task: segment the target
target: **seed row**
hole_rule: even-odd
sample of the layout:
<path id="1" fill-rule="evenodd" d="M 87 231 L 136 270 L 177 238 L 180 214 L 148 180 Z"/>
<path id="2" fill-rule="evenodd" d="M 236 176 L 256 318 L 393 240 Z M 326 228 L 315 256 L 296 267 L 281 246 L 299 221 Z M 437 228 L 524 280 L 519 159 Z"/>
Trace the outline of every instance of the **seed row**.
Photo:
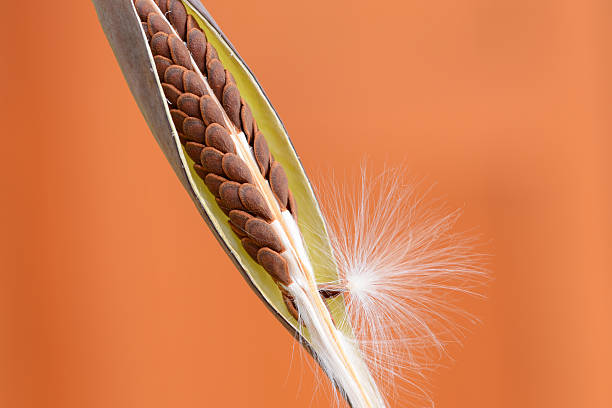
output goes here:
<path id="1" fill-rule="evenodd" d="M 261 192 L 256 186 L 248 166 L 238 155 L 232 136 L 232 127 L 243 132 L 252 150 L 253 156 L 261 174 L 268 182 L 281 210 L 288 210 L 297 218 L 297 208 L 283 167 L 273 159 L 264 135 L 258 128 L 250 108 L 241 96 L 233 76 L 222 64 L 216 50 L 192 16 L 188 15 L 182 2 L 178 0 L 135 0 L 134 4 L 148 40 L 162 88 L 169 104 L 171 117 L 187 154 L 195 162 L 194 170 L 215 197 L 217 204 L 228 217 L 230 227 L 239 238 L 247 253 L 262 266 L 278 284 L 289 311 L 297 320 L 298 316 L 293 300 L 282 286 L 291 283 L 286 260 L 280 255 L 285 249 L 280 238 L 271 225 L 273 214 Z M 207 78 L 208 87 L 197 71 Z"/>

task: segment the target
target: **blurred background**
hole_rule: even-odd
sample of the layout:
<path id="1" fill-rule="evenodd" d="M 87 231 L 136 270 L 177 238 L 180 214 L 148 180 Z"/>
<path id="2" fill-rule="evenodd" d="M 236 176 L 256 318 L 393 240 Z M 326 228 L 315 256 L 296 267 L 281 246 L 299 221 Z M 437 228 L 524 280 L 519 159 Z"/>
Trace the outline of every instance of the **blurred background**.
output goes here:
<path id="1" fill-rule="evenodd" d="M 239 1 L 208 0 L 205 4 L 260 80 L 287 127 L 306 169 L 313 175 L 332 170 L 357 169 L 364 156 L 377 165 L 405 165 L 451 207 L 465 209 L 459 228 L 480 231 L 494 278 L 486 290 L 487 300 L 464 304 L 483 321 L 467 330 L 462 347 L 451 347 L 451 357 L 430 378 L 428 386 L 437 407 L 606 408 L 612 406 L 612 281 L 612 180 L 611 175 L 612 31 L 609 24 L 612 6 L 607 0 L 328 1 L 290 2 L 277 0 Z M 63 2 L 9 2 L 3 5 L 1 78 L 2 157 L 0 168 L 0 407 L 329 407 L 333 397 L 311 395 L 319 388 L 327 391 L 288 333 L 258 301 L 212 236 L 163 157 L 128 90 L 89 1 L 68 0 Z"/>

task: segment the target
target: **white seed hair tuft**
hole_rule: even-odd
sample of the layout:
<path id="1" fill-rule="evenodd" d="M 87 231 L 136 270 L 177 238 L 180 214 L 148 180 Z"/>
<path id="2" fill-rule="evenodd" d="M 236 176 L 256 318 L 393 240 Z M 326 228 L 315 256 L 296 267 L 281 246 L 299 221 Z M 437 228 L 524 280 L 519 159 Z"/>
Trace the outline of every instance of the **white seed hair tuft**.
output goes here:
<path id="1" fill-rule="evenodd" d="M 460 215 L 459 210 L 449 212 L 444 205 L 426 198 L 427 193 L 419 196 L 411 184 L 407 183 L 404 169 L 386 170 L 374 176 L 363 166 L 360 177 L 342 185 L 327 176 L 324 182 L 318 183 L 317 193 L 326 222 L 340 279 L 327 285 L 343 292 L 349 322 L 364 359 L 389 402 L 401 402 L 400 406 L 434 406 L 425 388 L 426 372 L 437 366 L 440 359 L 446 355 L 446 345 L 459 340 L 464 324 L 474 323 L 477 319 L 457 306 L 463 295 L 477 296 L 488 276 L 483 266 L 487 256 L 476 252 L 477 237 L 452 231 Z"/>

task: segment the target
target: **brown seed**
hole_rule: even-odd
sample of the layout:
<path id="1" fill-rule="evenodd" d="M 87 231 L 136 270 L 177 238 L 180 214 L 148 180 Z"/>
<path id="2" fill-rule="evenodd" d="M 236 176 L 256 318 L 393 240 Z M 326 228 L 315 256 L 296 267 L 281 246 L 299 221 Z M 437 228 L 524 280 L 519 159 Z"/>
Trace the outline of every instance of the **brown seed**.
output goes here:
<path id="1" fill-rule="evenodd" d="M 236 85 L 231 83 L 227 83 L 223 89 L 222 102 L 223 107 L 227 114 L 229 118 L 234 124 L 239 129 L 241 125 L 240 118 L 240 109 L 241 105 L 240 98 L 240 94 L 238 89 Z"/>
<path id="2" fill-rule="evenodd" d="M 247 221 L 245 225 L 245 230 L 251 238 L 255 240 L 258 245 L 268 247 L 278 252 L 282 252 L 284 248 L 280 239 L 274 230 L 272 226 L 262 219 L 253 217 L 254 218 Z"/>
<path id="3" fill-rule="evenodd" d="M 288 200 L 289 189 L 287 177 L 285 172 L 282 166 L 278 162 L 274 162 L 270 168 L 269 180 L 271 189 L 275 195 L 282 210 L 286 209 Z"/>
<path id="4" fill-rule="evenodd" d="M 271 210 L 269 209 L 263 196 L 261 193 L 253 184 L 246 183 L 241 186 L 239 194 L 242 202 L 245 208 L 249 211 L 255 215 L 263 218 L 268 221 L 273 218 Z"/>
<path id="5" fill-rule="evenodd" d="M 223 200 L 219 198 L 215 198 L 215 200 L 220 209 L 227 215 L 229 215 L 230 210 L 227 206 L 227 205 Z"/>
<path id="6" fill-rule="evenodd" d="M 288 286 L 292 281 L 289 275 L 287 263 L 283 257 L 269 248 L 264 247 L 259 250 L 257 254 L 257 260 L 272 277 L 283 284 Z"/>
<path id="7" fill-rule="evenodd" d="M 182 92 L 184 92 L 183 81 L 183 74 L 187 69 L 179 65 L 172 65 L 167 68 L 165 72 L 163 81 L 172 85 L 176 88 Z"/>
<path id="8" fill-rule="evenodd" d="M 168 43 L 173 61 L 178 65 L 183 66 L 188 69 L 193 69 L 190 53 L 185 44 L 180 38 L 175 35 L 169 35 Z"/>
<path id="9" fill-rule="evenodd" d="M 147 21 L 147 17 L 149 13 L 156 13 L 157 9 L 154 2 L 151 0 L 136 0 L 134 3 L 136 9 L 139 17 L 141 21 L 145 22 Z"/>
<path id="10" fill-rule="evenodd" d="M 176 128 L 179 133 L 184 133 L 183 128 L 183 122 L 187 117 L 187 115 L 183 112 L 177 109 L 171 109 L 170 111 L 172 119 Z"/>
<path id="11" fill-rule="evenodd" d="M 225 72 L 222 64 L 218 59 L 214 59 L 207 63 L 208 81 L 210 85 L 213 92 L 218 100 L 222 101 L 222 95 L 223 89 L 225 85 Z"/>
<path id="12" fill-rule="evenodd" d="M 190 93 L 184 93 L 177 98 L 177 104 L 178 108 L 184 112 L 189 116 L 197 118 L 201 117 L 199 106 L 199 97 L 194 94 Z"/>
<path id="13" fill-rule="evenodd" d="M 197 67 L 203 74 L 205 71 L 205 58 L 206 46 L 207 40 L 205 35 L 200 29 L 196 28 L 191 28 L 187 33 L 187 46 L 193 57 Z"/>
<path id="14" fill-rule="evenodd" d="M 184 136 L 186 140 L 196 142 L 201 144 L 205 144 L 205 125 L 200 119 L 192 117 L 187 117 L 183 122 L 183 128 Z"/>
<path id="15" fill-rule="evenodd" d="M 218 54 L 215 48 L 209 43 L 207 43 L 206 48 L 206 67 L 212 60 L 216 59 L 220 59 L 219 58 Z"/>
<path id="16" fill-rule="evenodd" d="M 156 33 L 161 31 L 167 34 L 172 34 L 172 29 L 169 23 L 159 14 L 155 12 L 150 12 L 147 17 L 148 31 L 151 37 Z"/>
<path id="17" fill-rule="evenodd" d="M 168 35 L 163 32 L 159 32 L 152 36 L 150 43 L 150 47 L 153 55 L 159 55 L 163 56 L 167 58 L 171 58 L 170 49 L 168 45 Z"/>
<path id="18" fill-rule="evenodd" d="M 183 83 L 185 92 L 189 92 L 196 95 L 200 97 L 208 94 L 205 83 L 204 82 L 200 75 L 193 71 L 189 70 L 185 70 L 183 74 Z"/>
<path id="19" fill-rule="evenodd" d="M 166 97 L 169 102 L 171 106 L 175 107 L 177 103 L 177 100 L 181 94 L 181 92 L 172 85 L 166 83 L 162 83 L 162 88 Z"/>
<path id="20" fill-rule="evenodd" d="M 201 153 L 205 147 L 204 145 L 198 143 L 192 142 L 187 142 L 185 145 L 185 149 L 189 157 L 197 164 L 199 164 L 201 155 Z M 205 171 L 206 170 L 203 165 L 202 167 Z"/>
<path id="21" fill-rule="evenodd" d="M 205 137 L 206 145 L 213 147 L 220 151 L 224 153 L 236 153 L 235 146 L 228 131 L 222 126 L 217 123 L 211 123 L 206 129 Z"/>
<path id="22" fill-rule="evenodd" d="M 220 185 L 229 180 L 223 177 L 213 173 L 208 173 L 204 179 L 204 181 L 211 193 L 217 197 L 221 197 L 219 195 L 219 191 Z"/>
<path id="23" fill-rule="evenodd" d="M 241 230 L 230 221 L 228 222 L 230 226 L 230 227 L 234 233 L 239 237 L 237 238 L 243 238 L 247 237 L 247 234 L 243 231 Z"/>
<path id="24" fill-rule="evenodd" d="M 208 172 L 216 174 L 222 176 L 224 175 L 222 164 L 223 153 L 211 147 L 205 147 L 202 151 L 200 157 L 200 161 L 204 169 Z"/>
<path id="25" fill-rule="evenodd" d="M 298 213 L 297 205 L 294 198 L 293 194 L 290 190 L 289 192 L 288 199 L 288 203 L 287 207 L 288 209 L 291 213 L 296 221 L 297 221 Z"/>
<path id="26" fill-rule="evenodd" d="M 191 29 L 195 28 L 199 30 L 201 30 L 196 20 L 192 15 L 189 14 L 187 15 L 186 30 L 188 34 Z"/>
<path id="27" fill-rule="evenodd" d="M 266 177 L 270 161 L 270 153 L 267 142 L 262 132 L 259 131 L 255 134 L 253 144 L 253 150 L 256 161 L 263 176 Z"/>
<path id="28" fill-rule="evenodd" d="M 342 289 L 337 289 L 329 287 L 319 287 L 319 293 L 322 298 L 325 299 L 333 298 L 343 293 Z"/>
<path id="29" fill-rule="evenodd" d="M 299 314 L 296 307 L 294 299 L 288 295 L 284 293 L 283 294 L 283 300 L 290 314 L 297 320 L 299 320 Z"/>
<path id="30" fill-rule="evenodd" d="M 169 13 L 168 14 L 168 18 L 171 23 L 175 28 L 181 38 L 184 39 L 185 38 L 187 15 L 186 10 L 184 6 L 181 1 L 177 0 L 169 0 L 167 4 Z"/>
<path id="31" fill-rule="evenodd" d="M 242 210 L 244 209 L 238 195 L 238 192 L 240 185 L 239 183 L 232 181 L 226 181 L 220 185 L 219 190 L 219 195 L 224 204 L 227 208 L 231 210 L 238 209 Z"/>
<path id="32" fill-rule="evenodd" d="M 251 144 L 253 136 L 253 118 L 252 113 L 249 106 L 241 99 L 241 109 L 240 113 L 241 123 L 241 128 L 245 135 L 248 143 Z"/>
<path id="33" fill-rule="evenodd" d="M 227 153 L 223 156 L 222 163 L 222 167 L 224 172 L 229 179 L 241 183 L 252 183 L 252 177 L 248 167 L 246 163 L 239 157 L 235 154 L 231 153 Z"/>
<path id="34" fill-rule="evenodd" d="M 235 86 L 236 82 L 234 77 L 230 71 L 226 69 L 225 72 L 226 84 L 233 83 Z"/>
<path id="35" fill-rule="evenodd" d="M 146 22 L 142 22 L 141 25 L 144 33 L 145 33 L 148 42 L 149 41 L 150 43 L 151 38 L 152 38 L 150 34 L 148 29 L 148 25 Z"/>
<path id="36" fill-rule="evenodd" d="M 155 56 L 154 59 L 155 64 L 159 79 L 162 81 L 164 80 L 165 72 L 172 64 L 171 60 L 165 57 L 161 56 Z"/>
<path id="37" fill-rule="evenodd" d="M 194 169 L 199 177 L 202 179 L 204 179 L 207 175 L 208 174 L 200 164 L 195 163 L 194 165 Z"/>
<path id="38" fill-rule="evenodd" d="M 201 115 L 204 121 L 207 126 L 213 123 L 217 123 L 223 126 L 224 124 L 224 120 L 222 112 L 211 96 L 205 95 L 200 100 L 200 107 Z"/>
<path id="39" fill-rule="evenodd" d="M 244 248 L 248 255 L 256 261 L 257 261 L 257 252 L 258 252 L 260 248 L 252 239 L 248 238 L 243 238 L 241 241 Z"/>
<path id="40" fill-rule="evenodd" d="M 163 14 L 164 14 L 168 11 L 166 3 L 168 2 L 165 0 L 155 0 L 155 2 L 158 6 Z"/>
<path id="41" fill-rule="evenodd" d="M 246 222 L 255 217 L 253 217 L 253 216 L 248 213 L 244 211 L 238 210 L 231 210 L 229 216 L 231 221 L 237 226 L 244 231 L 246 230 Z"/>

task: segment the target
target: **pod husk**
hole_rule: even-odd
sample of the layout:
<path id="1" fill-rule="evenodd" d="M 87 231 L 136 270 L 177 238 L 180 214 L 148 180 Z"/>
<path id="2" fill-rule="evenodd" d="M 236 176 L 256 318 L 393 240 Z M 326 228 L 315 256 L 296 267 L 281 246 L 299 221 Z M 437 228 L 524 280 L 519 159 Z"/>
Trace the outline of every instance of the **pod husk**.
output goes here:
<path id="1" fill-rule="evenodd" d="M 173 124 L 170 114 L 141 25 L 130 0 L 92 0 L 105 33 L 130 89 L 156 140 L 176 174 L 208 226 L 249 285 L 280 322 L 311 352 L 308 346 L 308 333 L 290 314 L 275 283 L 266 271 L 248 255 L 227 222 L 227 216 L 218 208 L 213 195 L 193 170 L 193 162 L 186 154 Z M 261 87 L 236 50 L 201 3 L 197 0 L 183 1 L 189 14 L 193 15 L 205 32 L 209 42 L 215 46 L 225 66 L 235 77 L 242 97 L 248 102 L 259 127 L 264 132 L 273 157 L 283 165 L 299 209 L 299 225 L 319 283 L 337 280 L 337 273 L 325 224 L 314 192 L 284 127 L 281 121 Z M 346 315 L 344 301 L 333 300 L 333 310 L 334 321 L 342 323 L 341 330 L 350 335 L 351 331 Z"/>

